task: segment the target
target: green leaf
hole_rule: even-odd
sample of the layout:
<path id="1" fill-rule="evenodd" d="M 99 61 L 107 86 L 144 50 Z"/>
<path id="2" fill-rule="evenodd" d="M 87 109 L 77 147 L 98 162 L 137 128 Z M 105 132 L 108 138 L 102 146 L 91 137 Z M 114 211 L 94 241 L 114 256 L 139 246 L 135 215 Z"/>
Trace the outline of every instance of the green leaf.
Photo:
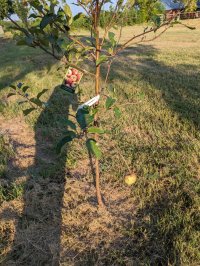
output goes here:
<path id="1" fill-rule="evenodd" d="M 108 61 L 108 57 L 105 55 L 101 55 L 97 61 L 96 62 L 96 66 L 97 66 L 103 63 L 104 62 Z"/>
<path id="2" fill-rule="evenodd" d="M 42 106 L 42 102 L 37 98 L 31 98 L 30 101 L 38 106 L 42 107 L 40 106 Z"/>
<path id="3" fill-rule="evenodd" d="M 76 124 L 70 120 L 66 120 L 68 121 L 65 121 L 65 124 L 74 130 L 76 130 Z"/>
<path id="4" fill-rule="evenodd" d="M 33 13 L 28 17 L 31 18 L 37 18 L 39 16 Z"/>
<path id="5" fill-rule="evenodd" d="M 15 93 L 9 93 L 7 96 L 8 99 L 10 97 L 17 94 Z"/>
<path id="6" fill-rule="evenodd" d="M 158 15 L 156 15 L 151 18 L 154 23 L 157 27 L 161 27 L 160 26 L 162 22 L 162 20 L 160 16 Z"/>
<path id="7" fill-rule="evenodd" d="M 24 110 L 23 111 L 24 116 L 26 116 L 32 112 L 33 111 L 37 109 L 35 108 L 31 107 L 33 108 L 31 108 Z"/>
<path id="8" fill-rule="evenodd" d="M 15 90 L 16 90 L 16 86 L 11 84 L 11 85 L 8 86 L 10 87 Z"/>
<path id="9" fill-rule="evenodd" d="M 86 16 L 82 13 L 80 12 L 73 17 L 73 21 L 75 21 L 80 18 Z"/>
<path id="10" fill-rule="evenodd" d="M 88 129 L 88 133 L 93 133 L 102 134 L 106 133 L 106 131 L 100 128 L 94 127 L 89 127 Z"/>
<path id="11" fill-rule="evenodd" d="M 86 144 L 88 151 L 92 153 L 95 157 L 99 159 L 100 157 L 101 159 L 102 154 L 100 149 L 97 144 L 97 143 L 93 138 L 92 140 L 91 138 L 87 140 L 86 143 Z"/>
<path id="12" fill-rule="evenodd" d="M 65 13 L 67 18 L 68 18 L 68 25 L 70 25 L 71 24 L 73 20 L 73 16 L 69 5 L 67 4 L 66 3 L 63 9 Z"/>
<path id="13" fill-rule="evenodd" d="M 31 0 L 33 1 L 29 1 L 29 4 L 33 7 L 40 12 L 43 10 L 43 6 L 41 5 L 39 0 L 33 0 L 35 1 Z"/>
<path id="14" fill-rule="evenodd" d="M 98 106 L 94 106 L 90 111 L 91 115 L 93 115 L 93 116 L 98 113 L 99 109 Z"/>
<path id="15" fill-rule="evenodd" d="M 59 40 L 58 42 L 58 46 L 59 44 L 61 48 L 68 51 L 71 46 L 71 42 L 67 41 L 69 40 L 62 39 L 64 40 Z"/>
<path id="16" fill-rule="evenodd" d="M 42 18 L 42 19 L 40 23 L 40 28 L 43 29 L 49 24 L 53 22 L 56 18 L 57 17 L 53 14 L 48 14 L 46 15 Z"/>
<path id="17" fill-rule="evenodd" d="M 62 139 L 61 139 L 57 145 L 56 149 L 57 153 L 60 153 L 62 149 L 65 144 L 71 142 L 74 138 L 71 136 L 66 136 Z"/>
<path id="18" fill-rule="evenodd" d="M 68 137 L 69 136 L 73 138 L 77 137 L 76 136 L 76 133 L 73 131 L 69 130 L 65 133 Z"/>
<path id="19" fill-rule="evenodd" d="M 118 107 L 114 107 L 113 111 L 114 109 L 114 114 L 116 118 L 119 118 L 121 116 L 121 112 L 119 108 Z"/>
<path id="20" fill-rule="evenodd" d="M 22 89 L 22 90 L 24 93 L 31 87 L 27 86 L 24 86 Z"/>
<path id="21" fill-rule="evenodd" d="M 109 109 L 116 101 L 117 100 L 111 97 L 107 97 L 105 105 L 106 109 Z"/>
<path id="22" fill-rule="evenodd" d="M 94 120 L 94 115 L 91 115 L 89 109 L 90 108 L 82 108 L 78 110 L 76 114 L 76 118 L 79 125 L 80 125 L 81 129 L 84 129 L 91 124 Z"/>
<path id="23" fill-rule="evenodd" d="M 108 37 L 113 48 L 116 44 L 116 42 L 114 38 L 115 38 L 115 33 L 111 32 L 109 32 L 108 35 Z"/>
<path id="24" fill-rule="evenodd" d="M 42 91 L 37 94 L 37 99 L 39 99 L 44 93 L 48 91 L 48 89 L 43 89 Z"/>

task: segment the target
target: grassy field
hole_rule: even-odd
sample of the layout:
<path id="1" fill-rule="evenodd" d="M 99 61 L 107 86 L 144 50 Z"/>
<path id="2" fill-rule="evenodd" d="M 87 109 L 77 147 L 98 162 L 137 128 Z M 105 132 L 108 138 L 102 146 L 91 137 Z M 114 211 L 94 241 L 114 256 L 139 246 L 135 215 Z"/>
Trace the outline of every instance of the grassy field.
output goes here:
<path id="1" fill-rule="evenodd" d="M 199 195 L 200 191 L 200 53 L 200 20 L 188 21 L 197 28 L 192 31 L 180 25 L 175 26 L 155 41 L 134 45 L 117 57 L 112 69 L 109 81 L 116 89 L 122 114 L 122 118 L 114 119 L 112 114 L 103 116 L 102 124 L 113 132 L 112 136 L 103 137 L 100 144 L 103 148 L 104 156 L 101 162 L 102 192 L 107 208 L 102 214 L 97 208 L 91 172 L 84 143 L 72 143 L 59 157 L 55 152 L 56 144 L 66 129 L 63 122 L 77 107 L 59 87 L 65 72 L 57 71 L 58 63 L 36 49 L 15 46 L 13 41 L 0 39 L 0 109 L 1 113 L 0 158 L 0 264 L 5 265 L 162 265 L 188 265 L 195 266 L 200 264 L 200 253 L 199 249 L 200 235 Z M 46 88 L 50 89 L 43 99 L 49 103 L 49 107 L 41 113 L 33 113 L 25 119 L 22 114 L 22 106 L 16 105 L 16 99 L 6 98 L 9 84 L 16 84 L 22 81 L 31 87 L 30 93 L 34 93 Z M 84 77 L 81 85 L 83 102 L 93 95 L 93 81 L 88 77 Z M 137 183 L 130 188 L 124 185 L 124 177 L 127 173 L 127 165 L 137 174 Z M 129 27 L 124 29 L 123 40 L 142 27 Z"/>

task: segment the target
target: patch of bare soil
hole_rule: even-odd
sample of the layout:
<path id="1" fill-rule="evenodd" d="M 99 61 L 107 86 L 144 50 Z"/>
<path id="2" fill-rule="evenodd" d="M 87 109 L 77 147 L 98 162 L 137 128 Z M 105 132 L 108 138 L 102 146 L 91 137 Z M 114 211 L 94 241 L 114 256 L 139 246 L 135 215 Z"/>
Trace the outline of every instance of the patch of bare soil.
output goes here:
<path id="1" fill-rule="evenodd" d="M 103 198 L 106 205 L 105 209 L 98 209 L 95 194 L 95 189 L 92 183 L 87 183 L 72 178 L 67 182 L 63 199 L 62 218 L 61 255 L 60 265 L 105 265 L 109 260 L 112 255 L 123 249 L 122 247 L 128 245 L 129 239 L 124 236 L 124 231 L 131 227 L 135 211 L 135 205 L 129 188 L 122 187 L 109 184 L 103 186 L 102 191 Z M 94 260 L 92 264 L 91 258 Z M 98 263 L 94 263 L 95 260 Z"/>
<path id="2" fill-rule="evenodd" d="M 34 163 L 35 149 L 35 144 L 34 131 L 30 129 L 23 119 L 23 117 L 14 118 L 11 120 L 6 120 L 4 117 L 0 118 L 0 133 L 7 136 L 13 147 L 16 155 L 10 163 L 9 170 L 13 171 L 12 170 L 17 168 L 21 170 L 25 169 Z"/>
<path id="3" fill-rule="evenodd" d="M 5 265 L 98 265 L 105 265 L 109 259 L 122 249 L 122 247 L 128 245 L 129 238 L 125 237 L 124 231 L 128 230 L 132 226 L 135 209 L 135 204 L 131 194 L 131 189 L 118 184 L 104 183 L 102 187 L 102 193 L 106 208 L 99 210 L 97 206 L 94 186 L 91 178 L 91 182 L 84 181 L 84 176 L 89 172 L 85 170 L 88 163 L 84 160 L 83 167 L 75 170 L 70 173 L 70 177 L 66 177 L 66 180 L 59 179 L 59 173 L 54 178 L 48 178 L 36 177 L 36 179 L 27 176 L 27 168 L 34 167 L 35 161 L 35 133 L 26 124 L 22 118 L 18 118 L 8 121 L 0 118 L 1 133 L 7 134 L 14 148 L 16 156 L 9 164 L 9 173 L 12 179 L 16 181 L 22 178 L 27 184 L 23 196 L 11 201 L 4 202 L 0 208 L 0 264 Z M 51 164 L 51 158 L 46 158 L 46 162 Z"/>
<path id="4" fill-rule="evenodd" d="M 15 157 L 9 162 L 8 179 L 0 179 L 0 183 L 4 185 L 8 185 L 9 183 L 18 184 L 27 180 L 26 170 L 29 166 L 33 164 L 34 160 L 35 152 L 35 147 L 34 132 L 30 130 L 27 124 L 25 123 L 23 118 L 15 118 L 11 120 L 7 120 L 0 116 L 0 133 L 7 137 L 10 143 L 13 147 L 15 153 Z M 17 221 L 21 214 L 23 210 L 23 199 L 16 199 L 7 203 L 6 200 L 0 207 L 0 237 L 1 242 L 0 251 L 0 256 L 3 258 L 11 250 L 14 239 L 16 226 Z"/>

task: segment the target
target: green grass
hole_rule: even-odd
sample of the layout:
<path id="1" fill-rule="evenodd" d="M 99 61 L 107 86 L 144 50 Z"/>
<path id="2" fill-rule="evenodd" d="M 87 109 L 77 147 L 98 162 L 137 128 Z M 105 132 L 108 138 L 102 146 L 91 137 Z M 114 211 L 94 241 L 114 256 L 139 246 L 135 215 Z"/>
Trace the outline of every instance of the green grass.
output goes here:
<path id="1" fill-rule="evenodd" d="M 6 173 L 8 161 L 14 154 L 12 147 L 9 143 L 9 140 L 5 137 L 2 135 L 0 135 L 0 176 L 3 177 Z"/>
<path id="2" fill-rule="evenodd" d="M 111 129 L 113 134 L 100 142 L 105 155 L 101 161 L 101 168 L 102 182 L 105 187 L 107 182 L 122 185 L 124 176 L 127 172 L 127 168 L 115 146 L 119 148 L 130 168 L 136 172 L 138 179 L 132 190 L 132 196 L 137 204 L 136 215 L 131 218 L 134 222 L 127 221 L 121 229 L 122 236 L 129 240 L 127 245 L 116 248 L 117 239 L 112 242 L 109 247 L 105 247 L 105 256 L 101 258 L 98 252 L 87 250 L 81 254 L 80 265 L 95 265 L 100 262 L 104 265 L 127 265 L 126 261 L 131 261 L 135 265 L 199 265 L 200 261 L 199 243 L 200 235 L 199 197 L 200 189 L 199 181 L 200 175 L 199 163 L 200 159 L 200 61 L 199 40 L 200 27 L 193 31 L 177 26 L 159 39 L 145 45 L 141 44 L 130 48 L 116 59 L 111 72 L 110 82 L 115 86 L 122 112 L 122 117 L 117 120 L 113 119 L 112 114 L 103 116 L 102 124 Z M 1 106 L 2 115 L 9 118 L 18 115 L 21 109 L 13 101 L 5 103 L 5 96 L 8 90 L 8 84 L 21 81 L 30 85 L 34 93 L 48 87 L 50 91 L 46 97 L 54 113 L 53 117 L 47 112 L 40 114 L 33 114 L 25 120 L 35 129 L 36 135 L 41 134 L 50 144 L 43 149 L 54 160 L 48 163 L 38 154 L 41 166 L 36 169 L 29 169 L 32 175 L 41 180 L 49 178 L 54 180 L 61 176 L 66 166 L 75 169 L 80 161 L 87 157 L 87 153 L 83 143 L 70 145 L 67 156 L 63 154 L 58 160 L 55 154 L 55 147 L 58 140 L 64 131 L 62 120 L 64 115 L 68 113 L 67 95 L 57 87 L 62 80 L 63 73 L 56 73 L 57 65 L 47 56 L 33 49 L 21 47 L 16 47 L 10 42 L 3 46 L 0 56 L 1 94 Z M 82 100 L 92 96 L 93 84 L 89 77 L 85 77 L 81 86 L 83 91 Z M 1 157 L 4 162 L 4 173 L 6 170 L 7 151 L 1 144 Z M 125 33 L 125 39 L 132 32 L 132 28 L 126 28 Z M 13 200 L 3 190 L 4 200 Z M 51 68 L 46 67 L 47 62 Z"/>
<path id="3" fill-rule="evenodd" d="M 23 192 L 23 184 L 17 184 L 10 182 L 7 174 L 8 168 L 8 162 L 14 155 L 14 153 L 13 148 L 11 144 L 9 144 L 9 140 L 5 137 L 6 136 L 0 135 L 0 178 L 1 176 L 0 183 L 0 204 L 1 204 L 5 201 L 7 201 L 15 199 L 18 197 L 22 196 Z"/>

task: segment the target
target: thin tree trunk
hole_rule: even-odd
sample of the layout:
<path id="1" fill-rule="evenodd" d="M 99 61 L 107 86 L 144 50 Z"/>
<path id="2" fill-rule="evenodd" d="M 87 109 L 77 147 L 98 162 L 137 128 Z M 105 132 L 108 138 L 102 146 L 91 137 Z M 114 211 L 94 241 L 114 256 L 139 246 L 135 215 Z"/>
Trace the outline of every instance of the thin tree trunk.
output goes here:
<path id="1" fill-rule="evenodd" d="M 100 54 L 100 49 L 99 30 L 99 0 L 96 0 L 95 14 L 94 17 L 94 28 L 96 35 L 96 62 L 99 58 Z M 104 205 L 102 199 L 100 188 L 100 176 L 99 165 L 99 161 L 96 157 L 95 162 L 95 177 L 96 189 L 98 205 L 101 207 Z M 95 94 L 98 95 L 100 90 L 100 65 L 98 65 L 97 67 L 96 65 L 95 82 Z M 95 116 L 95 124 L 97 127 L 98 123 L 97 122 L 98 118 L 97 113 Z M 95 134 L 95 139 L 97 143 L 98 141 L 98 134 Z"/>

